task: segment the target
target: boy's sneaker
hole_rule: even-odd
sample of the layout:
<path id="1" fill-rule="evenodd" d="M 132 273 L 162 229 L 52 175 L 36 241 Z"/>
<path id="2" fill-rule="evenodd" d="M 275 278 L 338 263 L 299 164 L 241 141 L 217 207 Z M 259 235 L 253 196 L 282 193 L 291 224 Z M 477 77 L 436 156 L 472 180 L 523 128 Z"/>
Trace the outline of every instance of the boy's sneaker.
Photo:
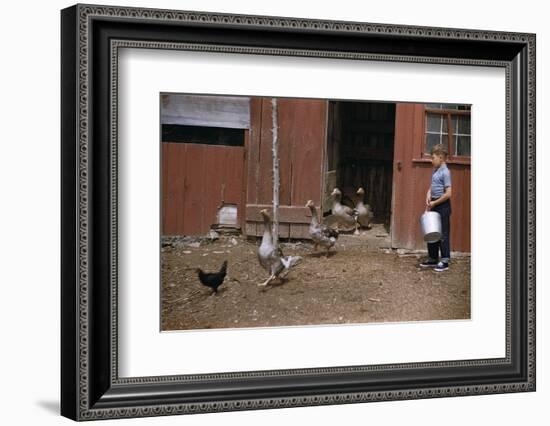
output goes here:
<path id="1" fill-rule="evenodd" d="M 444 262 L 439 262 L 435 268 L 434 267 L 434 271 L 439 272 L 445 271 L 445 270 L 449 269 L 449 264 Z"/>
<path id="2" fill-rule="evenodd" d="M 419 264 L 420 267 L 427 268 L 434 268 L 438 265 L 438 261 L 433 259 L 427 259 Z"/>

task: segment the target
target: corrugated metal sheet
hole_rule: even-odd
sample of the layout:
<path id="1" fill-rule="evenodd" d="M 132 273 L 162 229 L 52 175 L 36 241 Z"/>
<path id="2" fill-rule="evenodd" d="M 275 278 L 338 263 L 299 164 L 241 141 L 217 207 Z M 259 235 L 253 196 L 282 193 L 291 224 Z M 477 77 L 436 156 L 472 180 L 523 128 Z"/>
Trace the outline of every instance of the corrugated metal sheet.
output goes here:
<path id="1" fill-rule="evenodd" d="M 170 124 L 215 127 L 245 129 L 250 128 L 250 98 L 246 97 L 233 97 L 204 95 L 164 94 L 161 97 L 161 124 Z"/>

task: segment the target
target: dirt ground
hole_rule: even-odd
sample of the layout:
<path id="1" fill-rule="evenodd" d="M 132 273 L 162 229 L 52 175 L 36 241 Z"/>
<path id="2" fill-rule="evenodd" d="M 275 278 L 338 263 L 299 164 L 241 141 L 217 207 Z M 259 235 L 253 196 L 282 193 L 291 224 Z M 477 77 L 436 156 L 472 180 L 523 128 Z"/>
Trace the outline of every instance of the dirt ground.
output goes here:
<path id="1" fill-rule="evenodd" d="M 260 266 L 256 256 L 259 241 L 249 241 L 239 236 L 222 236 L 214 242 L 206 239 L 181 241 L 162 246 L 162 326 L 162 330 L 289 326 L 296 325 L 335 324 L 460 319 L 470 319 L 470 256 L 453 256 L 450 270 L 440 273 L 422 269 L 417 266 L 422 254 L 384 248 L 387 242 L 383 234 L 376 236 L 377 230 L 373 229 L 360 235 L 341 235 L 329 258 L 313 252 L 312 245 L 307 242 L 281 243 L 284 255 L 302 255 L 302 261 L 292 269 L 283 282 L 276 281 L 265 287 L 257 286 L 269 276 Z M 218 270 L 224 260 L 228 260 L 227 276 L 216 294 L 200 283 L 194 269 L 199 267 L 208 272 Z"/>

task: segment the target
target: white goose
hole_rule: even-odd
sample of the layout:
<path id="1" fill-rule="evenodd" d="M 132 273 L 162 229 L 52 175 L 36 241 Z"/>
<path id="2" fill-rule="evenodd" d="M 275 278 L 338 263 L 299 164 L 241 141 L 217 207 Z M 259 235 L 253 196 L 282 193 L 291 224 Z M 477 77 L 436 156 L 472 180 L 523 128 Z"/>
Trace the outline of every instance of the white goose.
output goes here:
<path id="1" fill-rule="evenodd" d="M 330 194 L 333 198 L 333 203 L 331 211 L 332 215 L 337 219 L 338 225 L 341 225 L 345 227 L 350 227 L 355 226 L 356 222 L 355 218 L 356 214 L 355 210 L 345 205 L 341 204 L 342 192 L 338 188 L 334 188 L 333 192 Z"/>
<path id="2" fill-rule="evenodd" d="M 372 228 L 371 222 L 374 217 L 374 215 L 371 208 L 369 204 L 364 204 L 364 198 L 365 192 L 361 186 L 357 191 L 357 195 L 360 197 L 355 207 L 357 224 L 355 234 L 359 234 L 359 227 L 362 226 L 366 227 L 368 230 Z"/>
<path id="3" fill-rule="evenodd" d="M 284 272 L 286 273 L 293 266 L 301 260 L 301 256 L 284 256 L 282 250 L 274 247 L 272 234 L 271 219 L 267 210 L 263 208 L 260 212 L 262 216 L 264 224 L 264 231 L 261 243 L 258 250 L 258 257 L 260 264 L 270 275 L 266 281 L 257 285 L 261 286 L 265 286 L 278 277 Z"/>
<path id="4" fill-rule="evenodd" d="M 317 247 L 320 246 L 325 247 L 327 251 L 327 258 L 330 248 L 334 246 L 338 237 L 338 232 L 330 228 L 324 224 L 319 223 L 319 221 L 316 208 L 312 200 L 310 200 L 305 204 L 310 210 L 312 217 L 309 229 L 309 233 L 314 243 L 314 249 L 317 250 Z"/>

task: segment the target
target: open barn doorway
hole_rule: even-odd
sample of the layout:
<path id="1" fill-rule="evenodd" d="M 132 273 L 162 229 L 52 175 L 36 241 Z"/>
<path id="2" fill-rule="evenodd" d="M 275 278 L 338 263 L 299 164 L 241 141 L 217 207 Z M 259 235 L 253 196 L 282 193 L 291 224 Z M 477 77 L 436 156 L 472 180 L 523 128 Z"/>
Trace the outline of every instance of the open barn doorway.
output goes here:
<path id="1" fill-rule="evenodd" d="M 337 186 L 342 192 L 342 203 L 354 207 L 358 199 L 357 190 L 361 187 L 365 189 L 364 200 L 365 204 L 369 204 L 374 214 L 373 224 L 377 233 L 384 232 L 389 234 L 390 230 L 392 198 L 392 182 L 394 150 L 395 116 L 396 107 L 394 103 L 347 101 L 330 101 L 328 111 L 327 151 L 325 168 L 323 210 L 325 215 L 329 215 L 332 205 L 331 191 Z"/>

